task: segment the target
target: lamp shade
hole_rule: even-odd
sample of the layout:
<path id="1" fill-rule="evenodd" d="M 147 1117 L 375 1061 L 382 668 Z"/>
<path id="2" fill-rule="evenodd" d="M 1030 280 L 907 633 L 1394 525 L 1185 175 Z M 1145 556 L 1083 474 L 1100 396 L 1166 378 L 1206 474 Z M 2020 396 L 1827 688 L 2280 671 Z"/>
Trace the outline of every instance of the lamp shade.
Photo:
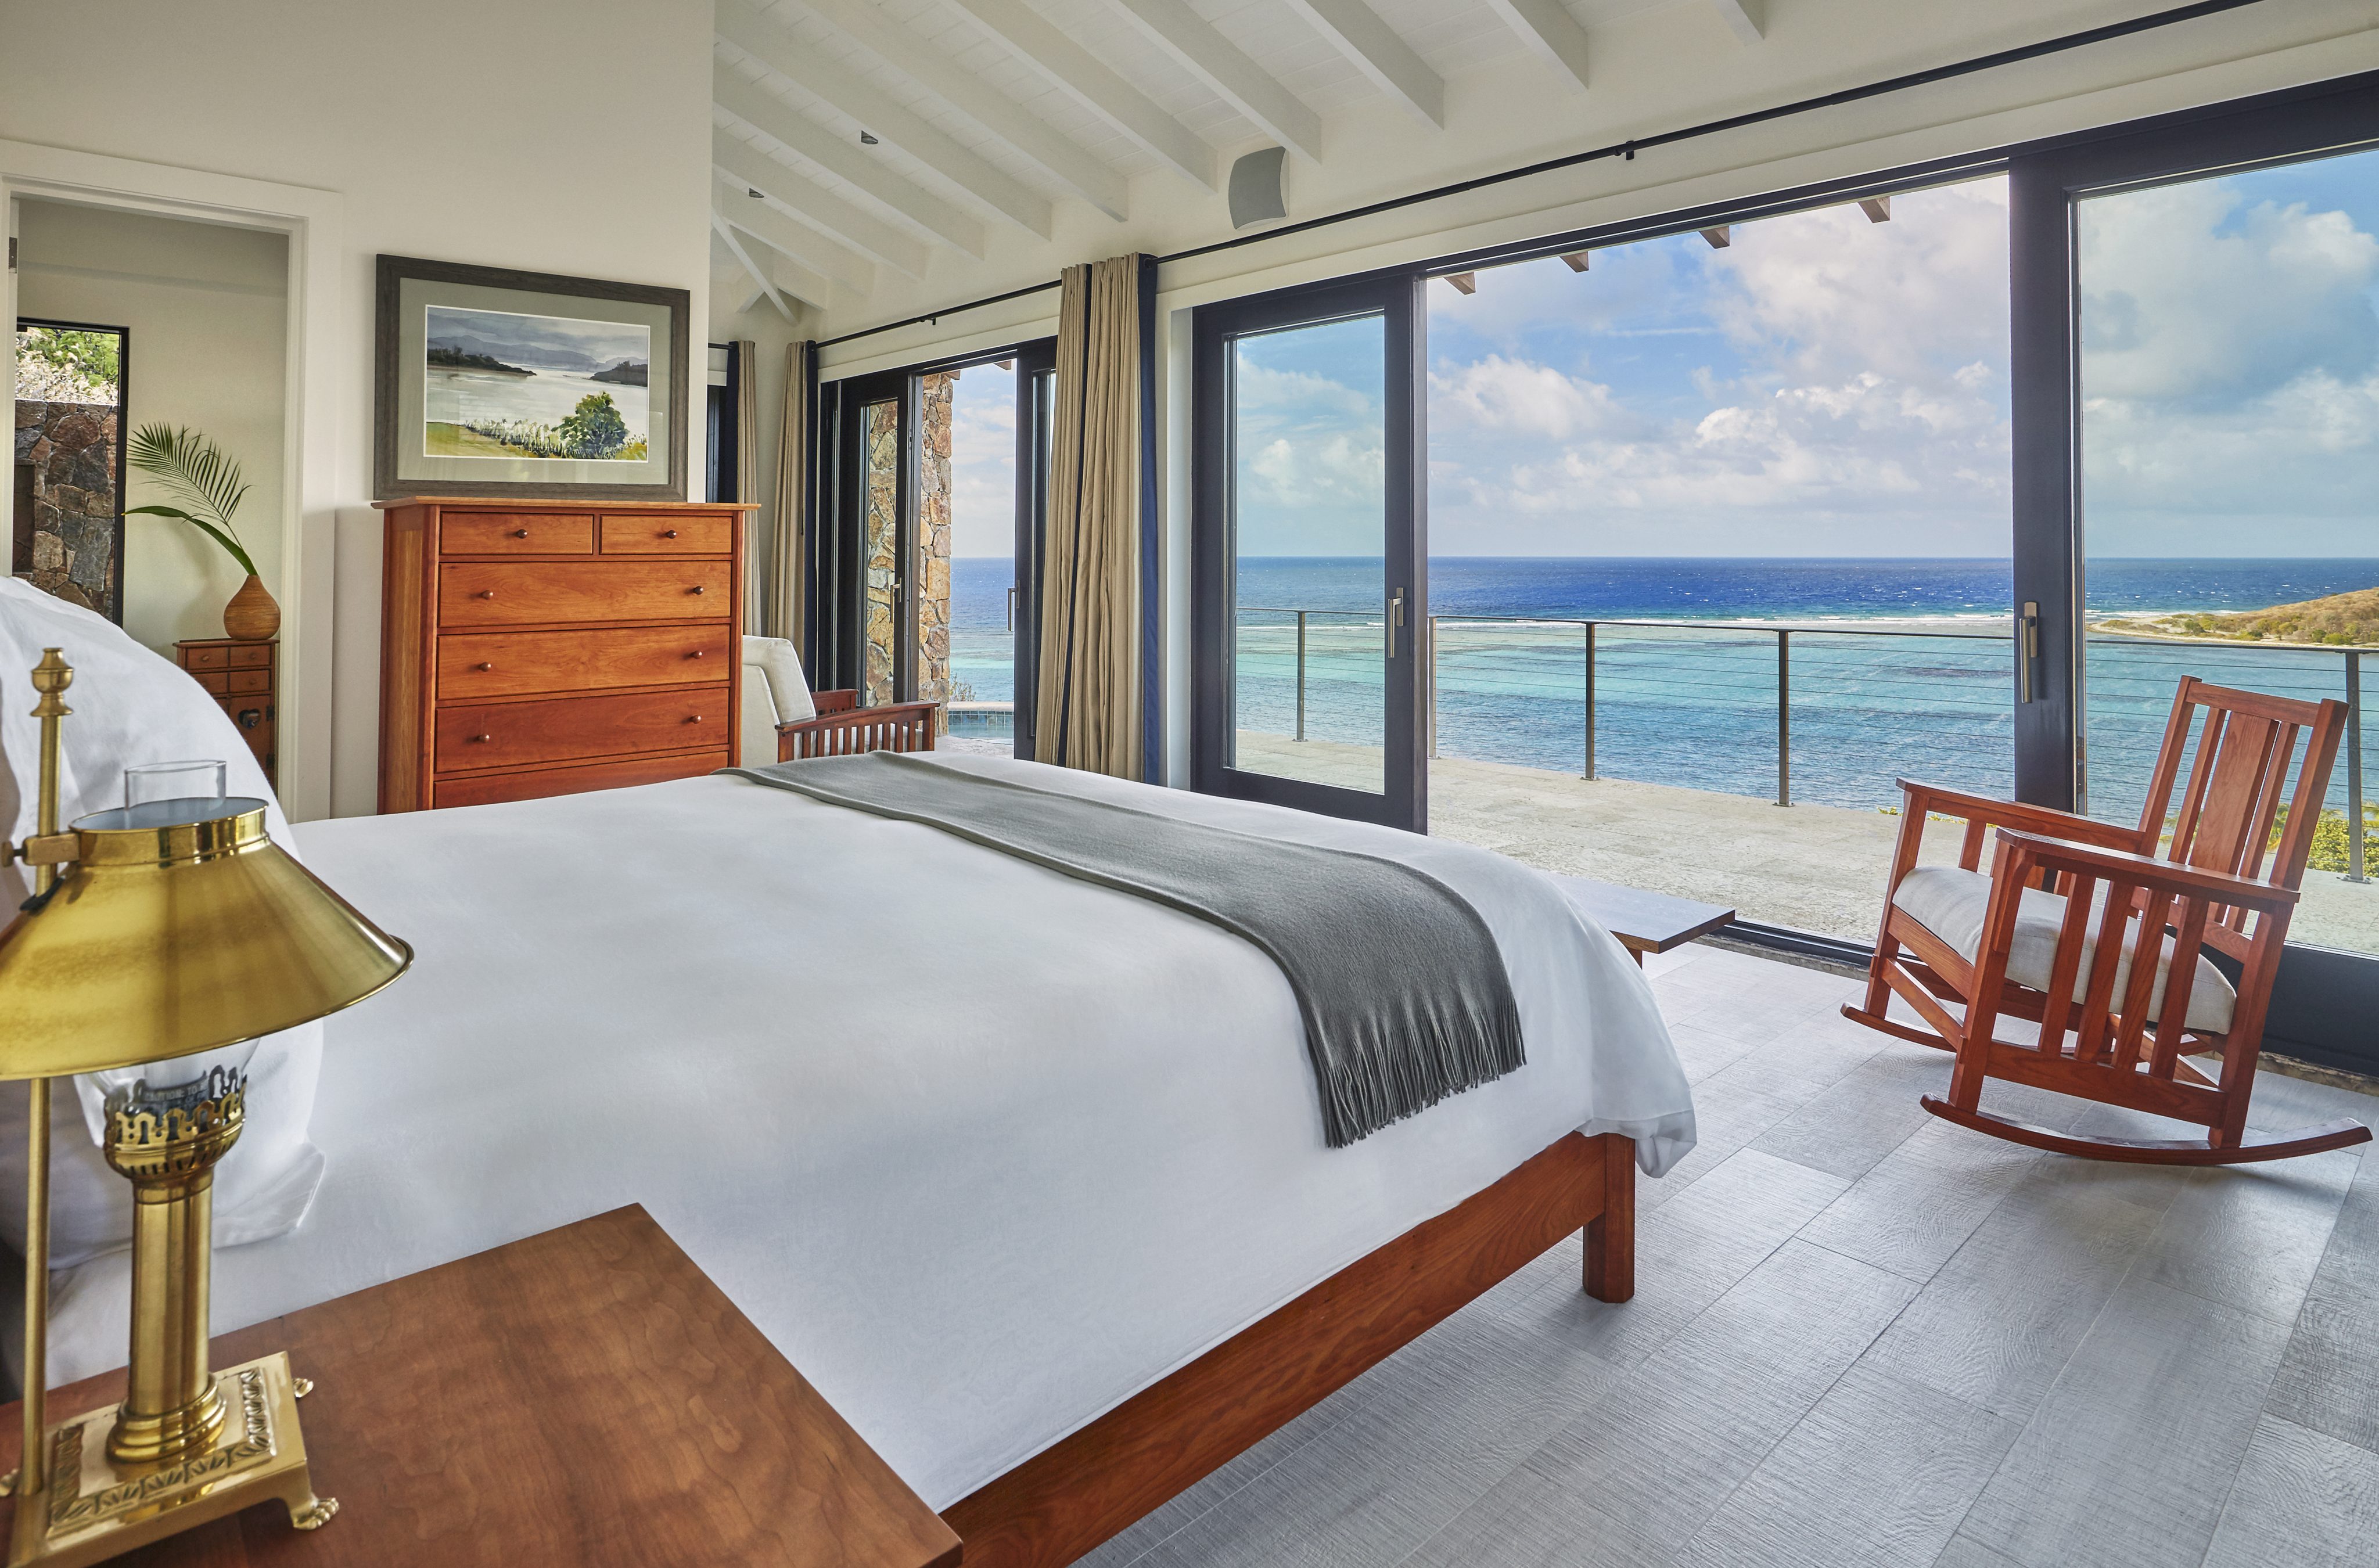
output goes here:
<path id="1" fill-rule="evenodd" d="M 236 797 L 155 803 L 88 816 L 75 823 L 77 861 L 46 902 L 0 934 L 0 1079 L 47 1078 L 138 1065 L 221 1047 L 319 1019 L 378 992 L 410 966 L 410 947 L 380 931 L 273 842 L 265 831 L 264 802 Z"/>

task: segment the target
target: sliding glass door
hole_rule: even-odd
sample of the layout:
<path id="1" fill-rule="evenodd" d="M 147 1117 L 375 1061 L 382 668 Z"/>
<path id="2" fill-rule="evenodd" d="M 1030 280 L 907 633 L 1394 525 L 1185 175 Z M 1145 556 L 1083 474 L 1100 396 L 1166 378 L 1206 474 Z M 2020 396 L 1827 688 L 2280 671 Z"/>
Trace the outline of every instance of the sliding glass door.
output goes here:
<path id="1" fill-rule="evenodd" d="M 1047 488 L 1048 416 L 1055 344 L 1043 341 L 965 362 L 903 368 L 829 384 L 820 397 L 836 461 L 829 486 L 832 525 L 820 530 L 819 580 L 825 587 L 815 674 L 820 685 L 855 688 L 862 706 L 921 700 L 940 706 L 943 748 L 1031 756 L 1039 541 Z"/>
<path id="2" fill-rule="evenodd" d="M 1206 308 L 1197 312 L 1193 392 L 1202 439 L 1193 480 L 1196 645 L 1193 771 L 1198 789 L 1418 829 L 1426 824 L 1426 779 L 1420 754 L 1420 629 L 1425 623 L 1422 406 L 1416 393 L 1422 354 L 1418 280 L 1399 279 Z"/>
<path id="3" fill-rule="evenodd" d="M 2019 785 L 2027 797 L 2114 821 L 2134 823 L 2180 678 L 2290 697 L 2346 701 L 2349 716 L 2273 997 L 2267 1049 L 2373 1070 L 2369 1019 L 2379 1014 L 2379 892 L 2369 880 L 2379 838 L 2361 680 L 2379 633 L 2379 92 L 2364 87 L 2220 115 L 2192 116 L 2011 161 L 2018 599 L 2039 610 L 2040 636 L 2017 727 Z"/>

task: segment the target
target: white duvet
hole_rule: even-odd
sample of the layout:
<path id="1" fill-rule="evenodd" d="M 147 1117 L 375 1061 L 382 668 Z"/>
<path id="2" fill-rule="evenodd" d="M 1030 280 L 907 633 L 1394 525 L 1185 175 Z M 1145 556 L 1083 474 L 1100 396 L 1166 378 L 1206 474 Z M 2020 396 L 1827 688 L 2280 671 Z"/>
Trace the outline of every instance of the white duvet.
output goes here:
<path id="1" fill-rule="evenodd" d="M 218 1255 L 212 1289 L 216 1330 L 225 1331 L 629 1203 L 640 1203 L 933 1507 L 943 1508 L 1378 1246 L 1484 1188 L 1573 1128 L 1627 1133 L 1656 1175 L 1692 1145 L 1689 1090 L 1641 972 L 1544 877 L 1484 850 L 1357 824 L 982 757 L 943 761 L 1277 837 L 1399 855 L 1471 899 L 1500 942 L 1523 1018 L 1528 1066 L 1336 1152 L 1326 1148 L 1297 1007 L 1278 970 L 1250 945 L 1198 920 L 943 835 L 722 776 L 515 804 L 308 824 L 296 830 L 309 867 L 419 954 L 414 971 L 380 997 L 330 1020 L 311 1135 L 330 1163 L 314 1211 L 296 1233 Z M 115 1253 L 60 1275 L 52 1332 L 54 1382 L 123 1363 L 127 1260 Z"/>

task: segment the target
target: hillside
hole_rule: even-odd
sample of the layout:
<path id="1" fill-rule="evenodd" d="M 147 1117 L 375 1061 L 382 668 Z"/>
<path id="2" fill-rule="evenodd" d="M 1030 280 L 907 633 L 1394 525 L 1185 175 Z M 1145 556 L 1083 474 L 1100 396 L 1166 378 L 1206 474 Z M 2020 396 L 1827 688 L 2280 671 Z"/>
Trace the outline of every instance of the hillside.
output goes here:
<path id="1" fill-rule="evenodd" d="M 2379 587 L 2244 612 L 2116 617 L 2092 622 L 2093 632 L 2144 636 L 2339 645 L 2379 645 Z"/>

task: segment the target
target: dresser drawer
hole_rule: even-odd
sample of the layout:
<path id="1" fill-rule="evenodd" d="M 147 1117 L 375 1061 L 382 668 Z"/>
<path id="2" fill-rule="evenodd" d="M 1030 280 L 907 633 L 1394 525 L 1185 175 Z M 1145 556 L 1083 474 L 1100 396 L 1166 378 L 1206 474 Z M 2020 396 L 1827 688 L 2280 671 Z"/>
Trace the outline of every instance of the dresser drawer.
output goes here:
<path id="1" fill-rule="evenodd" d="M 683 516 L 606 513 L 601 520 L 601 551 L 607 555 L 632 554 L 724 555 L 733 553 L 735 528 L 732 515 L 716 514 Z"/>
<path id="2" fill-rule="evenodd" d="M 544 692 L 564 693 L 635 686 L 714 684 L 723 680 L 737 652 L 731 625 L 706 624 L 684 626 L 631 627 L 585 631 L 451 633 L 438 638 L 438 692 L 441 703 Z"/>
<path id="3" fill-rule="evenodd" d="M 449 555 L 555 554 L 593 554 L 595 547 L 595 519 L 592 513 L 469 512 L 441 514 L 439 549 Z"/>
<path id="4" fill-rule="evenodd" d="M 708 773 L 732 765 L 728 752 L 721 750 L 620 761 L 547 767 L 514 772 L 439 778 L 433 785 L 433 804 L 440 808 L 543 798 L 565 794 L 654 783 Z"/>
<path id="5" fill-rule="evenodd" d="M 586 561 L 461 562 L 441 564 L 439 570 L 439 624 L 445 629 L 581 621 L 732 619 L 731 561 L 656 561 L 622 560 Z"/>
<path id="6" fill-rule="evenodd" d="M 731 746 L 736 727 L 725 683 L 674 692 L 575 697 L 440 707 L 435 719 L 437 773 L 445 774 L 584 758 Z"/>
<path id="7" fill-rule="evenodd" d="M 225 685 L 223 689 L 233 694 L 270 693 L 272 686 L 272 677 L 269 669 L 233 669 L 223 675 Z"/>

